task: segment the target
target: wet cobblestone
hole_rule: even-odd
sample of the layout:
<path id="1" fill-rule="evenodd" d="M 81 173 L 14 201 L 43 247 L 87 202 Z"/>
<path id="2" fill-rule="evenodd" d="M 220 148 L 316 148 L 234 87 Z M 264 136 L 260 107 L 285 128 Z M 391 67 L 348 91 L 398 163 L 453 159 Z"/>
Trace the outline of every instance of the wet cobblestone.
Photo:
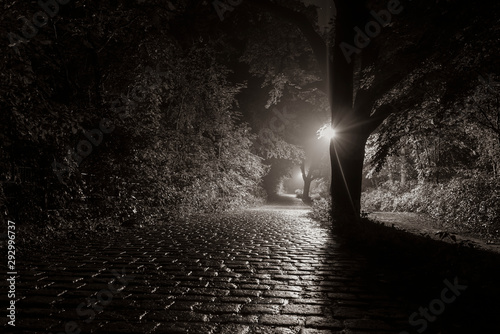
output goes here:
<path id="1" fill-rule="evenodd" d="M 328 229 L 307 218 L 305 210 L 274 210 L 268 209 L 225 214 L 217 217 L 205 217 L 185 222 L 174 222 L 122 233 L 110 239 L 106 245 L 99 241 L 82 244 L 78 242 L 62 246 L 56 254 L 36 254 L 22 263 L 23 269 L 18 277 L 16 332 L 37 333 L 115 333 L 194 333 L 267 334 L 398 333 L 407 327 L 409 311 L 414 306 L 375 289 L 359 274 L 366 264 L 366 259 L 344 251 Z M 9 333 L 12 328 L 6 326 L 2 332 Z"/>

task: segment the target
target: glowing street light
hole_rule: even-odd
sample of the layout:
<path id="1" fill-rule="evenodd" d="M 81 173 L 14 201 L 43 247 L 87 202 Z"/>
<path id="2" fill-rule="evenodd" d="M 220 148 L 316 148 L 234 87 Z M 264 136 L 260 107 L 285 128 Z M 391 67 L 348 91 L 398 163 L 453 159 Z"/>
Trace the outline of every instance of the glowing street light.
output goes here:
<path id="1" fill-rule="evenodd" d="M 336 136 L 336 132 L 333 128 L 329 127 L 325 130 L 325 132 L 324 136 L 329 140 L 330 140 Z"/>
<path id="2" fill-rule="evenodd" d="M 335 138 L 336 134 L 337 134 L 335 129 L 332 128 L 330 124 L 325 124 L 317 131 L 318 137 L 318 139 L 324 138 L 328 140 L 329 141 L 334 138 Z"/>

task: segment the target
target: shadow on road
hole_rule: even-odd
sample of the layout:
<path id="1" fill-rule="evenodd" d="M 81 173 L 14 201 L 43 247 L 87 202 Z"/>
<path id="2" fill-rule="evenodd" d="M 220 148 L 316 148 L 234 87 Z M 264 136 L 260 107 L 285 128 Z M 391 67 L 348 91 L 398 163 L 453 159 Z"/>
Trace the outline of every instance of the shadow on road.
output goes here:
<path id="1" fill-rule="evenodd" d="M 282 196 L 259 208 L 214 215 L 202 215 L 181 221 L 166 221 L 140 229 L 130 229 L 104 240 L 78 241 L 58 245 L 57 252 L 46 254 L 39 253 L 19 259 L 22 267 L 16 282 L 16 333 L 59 333 L 68 328 L 85 332 L 113 334 L 131 333 L 270 334 L 359 334 L 416 333 L 426 325 L 425 333 L 477 333 L 486 334 L 500 333 L 500 326 L 496 320 L 500 313 L 498 279 L 494 272 L 499 268 L 479 254 L 460 252 L 454 255 L 433 245 L 412 249 L 389 244 L 349 245 L 329 228 L 308 218 L 309 207 L 291 195 Z M 5 323 L 1 333 L 12 333 Z M 417 312 L 413 320 L 419 324 L 410 323 L 408 319 Z M 447 284 L 457 285 L 455 293 Z M 467 285 L 466 290 L 460 290 L 462 285 Z"/>

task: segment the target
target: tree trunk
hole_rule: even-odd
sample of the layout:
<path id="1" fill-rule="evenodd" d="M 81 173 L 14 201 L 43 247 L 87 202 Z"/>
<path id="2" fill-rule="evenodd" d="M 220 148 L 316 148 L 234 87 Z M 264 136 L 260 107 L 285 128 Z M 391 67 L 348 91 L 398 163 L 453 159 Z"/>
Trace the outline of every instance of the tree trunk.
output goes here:
<path id="1" fill-rule="evenodd" d="M 407 178 L 405 166 L 404 164 L 401 164 L 400 175 L 400 183 L 403 187 L 406 183 L 406 176 Z"/>
<path id="2" fill-rule="evenodd" d="M 406 151 L 404 147 L 401 151 L 400 164 L 400 183 L 403 187 L 406 183 L 407 174 L 406 171 Z"/>
<path id="3" fill-rule="evenodd" d="M 346 58 L 340 46 L 342 42 L 353 44 L 355 35 L 354 30 L 356 19 L 360 19 L 358 14 L 364 12 L 360 9 L 364 3 L 360 1 L 346 1 L 336 1 L 337 13 L 335 24 L 335 41 L 332 51 L 332 64 L 329 73 L 332 120 L 332 124 L 337 134 L 330 142 L 330 156 L 332 168 L 332 181 L 331 185 L 332 205 L 332 215 L 334 222 L 344 222 L 348 223 L 358 221 L 360 216 L 360 208 L 362 173 L 366 141 L 371 131 L 367 125 L 370 114 L 368 110 L 355 107 L 354 98 L 354 60 Z"/>
<path id="4" fill-rule="evenodd" d="M 309 177 L 305 177 L 307 178 L 304 178 L 304 183 L 302 199 L 304 203 L 308 204 L 311 203 L 311 199 L 309 196 L 311 181 L 312 181 Z"/>
<path id="5" fill-rule="evenodd" d="M 331 190 L 333 209 L 333 215 L 334 221 L 349 222 L 355 222 L 359 219 L 361 208 L 360 204 L 361 200 L 362 172 L 365 153 L 365 146 L 368 135 L 362 134 L 345 133 L 340 135 L 336 139 L 332 140 L 330 150 L 332 166 L 332 177 Z"/>

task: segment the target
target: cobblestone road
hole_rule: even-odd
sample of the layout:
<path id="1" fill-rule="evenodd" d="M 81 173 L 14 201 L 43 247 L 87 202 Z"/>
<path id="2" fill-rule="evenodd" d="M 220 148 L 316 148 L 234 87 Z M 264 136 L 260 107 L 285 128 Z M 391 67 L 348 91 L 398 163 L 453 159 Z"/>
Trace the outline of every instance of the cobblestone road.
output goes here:
<path id="1" fill-rule="evenodd" d="M 409 310 L 415 306 L 381 291 L 362 273 L 366 265 L 366 259 L 343 250 L 328 229 L 307 218 L 305 208 L 269 207 L 258 210 L 251 210 L 150 228 L 144 228 L 121 234 L 105 243 L 98 241 L 82 244 L 78 242 L 61 245 L 59 253 L 47 255 L 37 255 L 21 264 L 25 268 L 17 279 L 17 310 L 16 331 L 23 333 L 192 333 L 263 334 L 398 333 L 408 327 Z M 6 325 L 3 332 L 14 332 Z"/>

